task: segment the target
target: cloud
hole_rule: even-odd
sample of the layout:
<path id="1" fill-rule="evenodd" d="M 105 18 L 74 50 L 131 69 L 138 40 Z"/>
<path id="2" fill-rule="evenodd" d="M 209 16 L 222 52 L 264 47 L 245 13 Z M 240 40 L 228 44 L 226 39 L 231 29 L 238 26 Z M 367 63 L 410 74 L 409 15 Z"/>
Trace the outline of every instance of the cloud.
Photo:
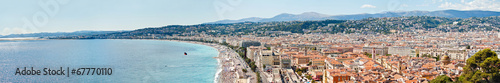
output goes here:
<path id="1" fill-rule="evenodd" d="M 465 1 L 461 1 L 460 3 L 456 3 L 446 2 L 442 3 L 439 7 L 438 5 L 439 8 L 449 9 L 466 10 L 485 10 L 496 11 L 500 11 L 500 2 L 496 2 L 495 0 L 474 0 L 469 2 Z"/>
<path id="2" fill-rule="evenodd" d="M 362 8 L 375 8 L 377 7 L 369 4 L 365 4 L 360 7 Z"/>

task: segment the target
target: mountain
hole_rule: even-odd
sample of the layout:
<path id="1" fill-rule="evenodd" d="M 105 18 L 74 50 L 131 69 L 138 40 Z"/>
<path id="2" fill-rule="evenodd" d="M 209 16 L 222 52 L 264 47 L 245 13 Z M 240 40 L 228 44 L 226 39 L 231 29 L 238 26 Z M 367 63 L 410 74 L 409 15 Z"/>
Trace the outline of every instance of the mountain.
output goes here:
<path id="1" fill-rule="evenodd" d="M 232 23 L 247 22 L 256 22 L 265 18 L 253 17 L 249 17 L 251 18 L 246 18 L 238 20 L 222 20 L 214 22 L 206 23 L 209 24 L 221 24 Z"/>
<path id="2" fill-rule="evenodd" d="M 322 14 L 314 12 L 304 12 L 306 13 L 298 14 L 299 15 L 290 14 L 286 13 L 280 14 L 271 18 L 262 18 L 256 17 L 246 18 L 238 20 L 222 20 L 214 22 L 204 23 L 205 24 L 223 24 L 232 23 L 249 22 L 267 22 L 284 21 L 291 21 L 298 20 L 302 21 L 309 20 L 324 20 L 323 18 L 330 16 L 328 15 Z"/>
<path id="3" fill-rule="evenodd" d="M 69 36 L 73 36 L 88 35 L 105 34 L 110 33 L 121 32 L 123 31 L 77 31 L 73 32 L 55 32 L 51 33 L 47 32 L 36 33 L 22 34 L 14 34 L 2 36 L 0 36 L 0 38 L 11 38 L 28 37 L 52 37 Z"/>
<path id="4" fill-rule="evenodd" d="M 309 20 L 324 20 L 323 18 L 330 16 L 328 15 L 322 14 L 314 12 L 305 12 L 307 13 L 298 14 L 300 15 L 286 14 L 288 13 L 281 14 L 271 18 L 259 20 L 258 22 L 266 22 L 283 21 L 291 21 L 298 20 L 302 21 Z"/>
<path id="5" fill-rule="evenodd" d="M 297 15 L 291 14 L 286 13 L 280 14 L 271 18 L 260 18 L 258 17 L 246 18 L 238 20 L 223 20 L 214 22 L 204 23 L 205 24 L 225 24 L 230 23 L 249 22 L 266 22 L 287 21 L 297 21 L 318 20 L 324 20 L 328 19 L 343 20 L 356 20 L 373 17 L 373 18 L 386 17 L 392 17 L 413 16 L 436 16 L 440 17 L 457 18 L 483 17 L 495 16 L 499 16 L 500 12 L 493 11 L 471 10 L 467 11 L 453 10 L 442 10 L 438 11 L 401 11 L 385 12 L 373 14 L 364 14 L 342 15 L 327 15 L 314 12 L 307 12 L 300 14 Z"/>
<path id="6" fill-rule="evenodd" d="M 341 15 L 333 16 L 329 17 L 329 19 L 348 20 L 357 20 L 365 18 L 374 17 L 372 18 L 387 17 L 393 17 L 412 16 L 435 16 L 440 17 L 457 18 L 461 18 L 480 17 L 499 16 L 500 14 L 500 12 L 490 11 L 473 10 L 469 11 L 449 10 L 443 10 L 441 11 L 416 11 L 396 12 L 386 12 L 374 14 L 365 14 L 345 15 Z"/>

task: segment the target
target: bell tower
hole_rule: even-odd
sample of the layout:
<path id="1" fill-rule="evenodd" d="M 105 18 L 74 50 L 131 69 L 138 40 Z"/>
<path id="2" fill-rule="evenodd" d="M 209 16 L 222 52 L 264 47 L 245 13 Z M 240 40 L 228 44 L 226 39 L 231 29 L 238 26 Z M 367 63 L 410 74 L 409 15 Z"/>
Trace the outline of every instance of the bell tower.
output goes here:
<path id="1" fill-rule="evenodd" d="M 376 60 L 376 52 L 375 48 L 372 48 L 372 59 L 375 60 Z"/>

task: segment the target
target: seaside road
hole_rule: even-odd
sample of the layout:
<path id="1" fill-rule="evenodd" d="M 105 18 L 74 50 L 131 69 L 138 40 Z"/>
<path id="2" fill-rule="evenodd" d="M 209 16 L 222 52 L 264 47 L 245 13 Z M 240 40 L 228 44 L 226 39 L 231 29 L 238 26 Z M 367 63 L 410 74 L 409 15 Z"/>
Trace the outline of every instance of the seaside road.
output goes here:
<path id="1" fill-rule="evenodd" d="M 229 56 L 230 57 L 234 59 L 234 61 L 232 61 L 236 64 L 240 64 L 241 65 L 237 65 L 238 72 L 239 71 L 243 69 L 245 69 L 248 71 L 245 73 L 249 79 L 249 83 L 257 83 L 257 78 L 256 74 L 252 71 L 248 64 L 246 63 L 242 57 L 241 58 L 237 52 L 230 48 L 227 48 L 229 51 L 230 49 Z"/>
<path id="2" fill-rule="evenodd" d="M 241 69 L 245 69 L 248 71 L 245 73 L 249 79 L 249 83 L 257 83 L 257 79 L 256 75 L 251 69 L 248 65 L 247 66 L 245 62 L 238 62 L 240 65 L 240 63 L 243 64 L 238 67 Z"/>
<path id="3" fill-rule="evenodd" d="M 264 73 L 266 72 L 262 72 L 263 70 L 264 69 L 260 68 L 259 67 L 258 72 L 260 72 L 260 76 L 262 81 L 262 83 L 270 83 L 268 79 L 266 78 L 268 78 Z"/>
<path id="4" fill-rule="evenodd" d="M 240 64 L 241 64 L 240 67 L 241 69 L 245 69 L 247 70 L 246 74 L 250 79 L 249 83 L 257 83 L 257 78 L 255 73 L 253 72 L 248 64 L 245 63 L 247 62 L 244 62 L 243 58 L 239 56 L 236 56 L 238 60 L 237 63 Z M 235 51 L 234 54 L 238 55 Z"/>
<path id="5" fill-rule="evenodd" d="M 223 68 L 227 68 L 234 67 L 238 70 L 236 71 L 242 71 L 242 69 L 246 69 L 248 71 L 245 73 L 249 80 L 247 81 L 250 83 L 257 83 L 257 78 L 256 74 L 252 71 L 248 64 L 246 63 L 242 57 L 240 57 L 238 53 L 234 50 L 228 47 L 222 45 L 214 44 L 199 42 L 192 42 L 188 41 L 186 42 L 200 44 L 210 46 L 216 48 L 220 52 L 218 57 L 223 60 L 221 63 Z M 217 78 L 219 83 L 231 83 L 236 81 L 237 80 L 235 72 L 227 71 L 222 70 L 219 74 L 222 77 Z M 235 64 L 229 64 L 227 63 L 232 63 L 231 62 Z"/>

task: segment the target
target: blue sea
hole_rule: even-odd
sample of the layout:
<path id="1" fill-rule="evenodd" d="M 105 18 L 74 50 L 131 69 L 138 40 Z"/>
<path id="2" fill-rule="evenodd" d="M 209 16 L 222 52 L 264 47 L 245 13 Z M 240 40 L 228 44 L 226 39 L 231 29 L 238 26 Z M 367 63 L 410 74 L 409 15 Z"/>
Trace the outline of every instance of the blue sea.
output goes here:
<path id="1" fill-rule="evenodd" d="M 211 47 L 202 45 L 169 41 L 151 40 L 25 40 L 21 41 L 0 41 L 0 82 L 67 82 L 71 83 L 76 82 L 123 82 L 127 83 L 148 82 L 187 83 L 210 83 L 214 82 L 217 66 L 217 60 L 211 57 L 216 57 L 218 54 L 217 50 Z M 68 72 L 68 68 L 71 70 L 81 68 L 112 68 L 112 75 L 74 75 Z M 41 75 L 16 75 L 17 68 L 24 69 L 25 66 L 29 71 L 32 67 L 36 70 L 41 70 Z M 43 68 L 58 69 L 63 68 L 65 75 L 43 75 L 44 71 Z M 184 55 L 185 51 L 188 55 Z"/>

